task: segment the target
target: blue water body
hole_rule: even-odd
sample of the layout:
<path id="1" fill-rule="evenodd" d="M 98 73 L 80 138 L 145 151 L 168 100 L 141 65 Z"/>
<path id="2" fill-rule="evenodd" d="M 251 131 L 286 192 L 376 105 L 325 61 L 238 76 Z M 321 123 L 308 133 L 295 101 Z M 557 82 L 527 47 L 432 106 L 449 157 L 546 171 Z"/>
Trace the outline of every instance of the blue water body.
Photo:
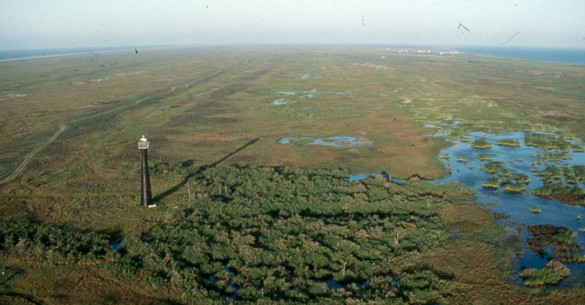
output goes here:
<path id="1" fill-rule="evenodd" d="M 279 91 L 279 94 L 288 95 L 297 95 L 295 94 L 299 91 L 291 90 L 282 90 L 284 91 Z"/>
<path id="2" fill-rule="evenodd" d="M 331 279 L 324 281 L 314 280 L 312 281 L 316 283 L 320 283 L 324 282 L 326 285 L 328 290 L 334 290 L 343 288 L 347 288 L 352 285 L 354 285 L 358 288 L 360 289 L 367 288 L 365 287 L 369 284 L 368 280 L 361 282 L 353 282 L 345 285 L 339 283 L 332 278 Z"/>
<path id="3" fill-rule="evenodd" d="M 507 215 L 506 219 L 499 220 L 500 224 L 511 232 L 520 232 L 516 229 L 525 229 L 516 236 L 524 243 L 530 236 L 525 228 L 533 225 L 546 224 L 568 228 L 577 234 L 575 242 L 585 248 L 585 233 L 579 232 L 579 228 L 585 227 L 585 220 L 576 219 L 577 215 L 585 216 L 585 208 L 581 206 L 563 204 L 558 201 L 532 195 L 530 191 L 542 187 L 543 183 L 537 173 L 530 172 L 530 168 L 544 169 L 547 164 L 539 164 L 537 156 L 542 155 L 543 151 L 537 148 L 524 145 L 524 132 L 510 132 L 496 135 L 477 132 L 465 136 L 473 140 L 485 137 L 493 146 L 488 149 L 478 149 L 471 147 L 471 142 L 454 141 L 454 145 L 444 150 L 440 154 L 448 154 L 448 159 L 440 159 L 450 172 L 449 176 L 433 181 L 438 184 L 456 181 L 475 190 L 478 203 L 495 213 Z M 528 186 L 529 191 L 522 194 L 513 194 L 502 191 L 483 188 L 482 184 L 495 176 L 480 169 L 488 161 L 481 161 L 477 156 L 481 153 L 494 154 L 493 161 L 501 161 L 511 172 L 528 175 L 531 180 Z M 517 275 L 523 268 L 542 268 L 547 262 L 546 258 L 525 249 L 517 259 L 517 271 L 510 276 L 512 280 L 520 282 Z M 585 152 L 571 152 L 571 159 L 551 163 L 561 167 L 564 163 L 570 166 L 577 165 L 585 165 Z M 561 284 L 584 281 L 584 277 L 578 278 L 578 274 L 583 274 L 585 270 L 585 264 L 567 264 L 573 275 Z M 522 143 L 521 147 L 496 146 L 496 141 L 511 138 L 518 140 Z M 541 209 L 543 213 L 535 214 L 529 210 L 535 206 Z M 456 162 L 459 156 L 468 159 L 466 163 Z M 585 251 L 579 253 L 584 256 Z M 583 183 L 579 184 L 584 187 Z"/>
<path id="4" fill-rule="evenodd" d="M 378 177 L 380 176 L 388 179 L 396 183 L 397 183 L 401 184 L 406 182 L 406 180 L 393 177 L 389 177 L 388 175 L 376 173 L 360 173 L 358 174 L 354 174 L 347 178 L 347 181 L 357 181 L 366 179 L 372 177 Z"/>
<path id="5" fill-rule="evenodd" d="M 115 51 L 130 50 L 134 51 L 134 48 L 122 47 L 118 47 L 114 48 L 108 47 L 110 48 L 73 48 L 51 49 L 20 50 L 0 50 L 0 61 L 6 61 L 26 59 L 47 57 L 56 56 L 78 54 L 90 53 L 95 52 L 106 52 Z"/>
<path id="6" fill-rule="evenodd" d="M 346 180 L 351 181 L 357 181 L 366 179 L 370 177 L 375 177 L 382 176 L 386 177 L 385 175 L 376 173 L 362 173 L 358 174 L 350 175 L 350 177 Z"/>
<path id="7" fill-rule="evenodd" d="M 309 98 L 313 98 L 316 94 L 327 94 L 328 92 L 329 91 L 324 91 L 313 89 L 309 90 L 304 90 L 302 91 L 303 95 L 299 95 L 301 99 Z M 283 90 L 278 92 L 280 93 L 278 94 L 294 96 L 301 91 L 295 90 Z M 319 78 L 319 77 L 313 74 L 304 74 L 303 79 L 312 77 Z"/>
<path id="8" fill-rule="evenodd" d="M 117 241 L 113 241 L 110 245 L 110 249 L 114 251 L 114 252 L 118 252 L 120 249 L 122 245 L 122 241 L 120 240 L 115 240 Z"/>
<path id="9" fill-rule="evenodd" d="M 234 292 L 230 294 L 223 294 L 222 297 L 223 300 L 229 300 L 236 301 L 237 299 L 237 292 L 242 289 L 242 287 L 235 285 L 231 283 L 227 283 L 226 286 L 231 288 Z M 216 275 L 212 275 L 212 276 L 206 279 L 204 279 L 205 282 L 209 284 L 217 284 L 218 280 L 218 279 Z M 229 270 L 229 266 L 224 264 L 223 269 L 223 270 L 227 272 L 229 275 L 229 277 L 243 277 L 240 275 L 236 275 L 232 272 Z"/>
<path id="10" fill-rule="evenodd" d="M 439 184 L 450 182 L 458 182 L 475 190 L 477 201 L 487 209 L 497 214 L 507 217 L 498 221 L 506 230 L 509 234 L 516 235 L 521 242 L 518 246 L 523 249 L 516 258 L 516 269 L 510 274 L 510 279 L 519 284 L 523 284 L 519 274 L 526 268 L 542 268 L 548 261 L 546 256 L 541 256 L 525 248 L 528 238 L 532 237 L 526 228 L 533 225 L 547 224 L 559 227 L 565 227 L 576 233 L 575 242 L 585 248 L 585 232 L 581 232 L 579 228 L 585 228 L 585 207 L 565 204 L 558 201 L 532 195 L 530 191 L 544 186 L 540 177 L 529 169 L 536 168 L 541 171 L 546 167 L 547 163 L 540 163 L 538 157 L 547 153 L 539 148 L 524 145 L 524 132 L 510 132 L 498 134 L 490 134 L 477 132 L 466 135 L 470 142 L 453 141 L 454 145 L 442 151 L 441 155 L 448 155 L 447 159 L 439 159 L 449 171 L 450 175 L 432 182 Z M 477 156 L 482 153 L 494 155 L 492 160 L 501 162 L 510 172 L 528 175 L 530 179 L 527 192 L 520 194 L 507 193 L 499 189 L 495 190 L 483 188 L 482 184 L 495 176 L 485 172 L 480 168 L 489 161 L 481 161 Z M 585 264 L 570 263 L 565 265 L 571 270 L 571 276 L 561 282 L 561 288 L 585 282 Z M 565 164 L 569 166 L 578 165 L 585 165 L 585 152 L 570 152 L 571 158 L 560 161 L 549 161 L 559 167 Z M 471 141 L 484 137 L 492 144 L 492 148 L 486 149 L 478 149 L 471 147 Z M 521 147 L 497 146 L 497 140 L 515 139 L 521 142 Z M 361 173 L 352 175 L 347 180 L 351 181 L 384 175 L 376 173 Z M 427 124 L 426 128 L 438 128 L 449 124 L 443 123 Z M 538 207 L 543 212 L 536 214 L 530 211 L 534 207 Z M 439 132 L 430 136 L 447 136 L 449 132 Z M 457 162 L 459 157 L 466 158 L 468 162 Z M 455 234 L 449 237 L 456 239 L 460 237 Z M 392 178 L 396 183 L 405 181 Z M 581 187 L 585 187 L 585 183 L 579 183 Z M 585 256 L 585 250 L 579 253 Z M 455 120 L 452 125 L 458 125 Z M 580 214 L 582 218 L 575 217 Z"/>
<path id="11" fill-rule="evenodd" d="M 485 46 L 462 46 L 455 49 L 465 53 L 499 57 L 521 59 L 585 65 L 585 48 L 538 48 L 502 46 L 487 47 Z M 0 61 L 13 60 L 32 58 L 85 53 L 113 51 L 132 50 L 135 48 L 123 47 L 109 47 L 105 48 L 71 48 L 49 49 L 21 50 L 4 50 L 0 51 Z M 320 78 L 317 74 L 305 73 L 302 79 L 316 78 Z M 347 94 L 347 92 L 337 92 L 337 94 Z M 427 46 L 426 50 L 435 48 Z M 152 45 L 147 48 L 152 48 Z"/>
<path id="12" fill-rule="evenodd" d="M 318 90 L 314 89 L 310 89 L 312 90 L 304 90 L 303 93 L 314 94 L 318 94 L 316 93 L 322 94 L 326 94 L 329 92 L 327 91 Z"/>
<path id="13" fill-rule="evenodd" d="M 318 79 L 321 77 L 315 74 L 309 73 L 305 73 L 304 75 L 303 73 L 302 79 L 309 79 L 311 78 Z"/>
<path id="14" fill-rule="evenodd" d="M 283 105 L 287 105 L 287 102 L 285 100 L 281 99 L 276 99 L 278 100 L 273 101 L 273 104 L 279 106 Z"/>
<path id="15" fill-rule="evenodd" d="M 466 47 L 458 47 L 457 50 L 468 54 L 485 55 L 497 57 L 520 59 L 540 61 L 551 62 L 585 65 L 585 48 L 580 49 L 572 48 L 539 48 L 517 47 L 502 46 L 498 47 L 472 46 Z"/>

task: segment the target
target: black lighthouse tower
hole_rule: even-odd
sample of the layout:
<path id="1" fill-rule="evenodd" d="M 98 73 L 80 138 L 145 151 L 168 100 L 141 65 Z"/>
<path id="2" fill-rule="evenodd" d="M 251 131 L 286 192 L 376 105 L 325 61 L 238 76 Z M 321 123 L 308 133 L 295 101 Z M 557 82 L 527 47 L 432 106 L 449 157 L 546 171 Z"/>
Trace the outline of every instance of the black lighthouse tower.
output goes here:
<path id="1" fill-rule="evenodd" d="M 149 141 L 143 136 L 138 142 L 138 148 L 141 152 L 142 162 L 141 177 L 142 175 L 141 182 L 141 204 L 145 207 L 153 207 L 157 205 L 152 204 L 152 195 L 151 190 L 149 173 L 148 164 L 148 153 L 147 153 L 149 146 Z"/>

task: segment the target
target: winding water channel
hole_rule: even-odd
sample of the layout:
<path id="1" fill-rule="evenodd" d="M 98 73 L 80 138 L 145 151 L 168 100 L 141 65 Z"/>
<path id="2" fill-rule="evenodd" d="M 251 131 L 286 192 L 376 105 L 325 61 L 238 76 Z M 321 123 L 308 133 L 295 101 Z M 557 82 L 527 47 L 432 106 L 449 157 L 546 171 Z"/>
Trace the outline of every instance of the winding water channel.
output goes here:
<path id="1" fill-rule="evenodd" d="M 546 153 L 541 149 L 525 145 L 525 134 L 521 132 L 512 132 L 497 134 L 490 134 L 478 132 L 466 136 L 470 141 L 463 142 L 458 140 L 450 147 L 441 151 L 441 161 L 450 172 L 449 176 L 433 181 L 438 184 L 456 181 L 475 190 L 478 203 L 487 209 L 504 217 L 497 221 L 512 234 L 517 234 L 519 241 L 517 248 L 517 270 L 510 275 L 511 280 L 520 283 L 518 273 L 525 268 L 542 268 L 547 262 L 547 258 L 528 250 L 527 241 L 531 234 L 527 230 L 528 226 L 544 224 L 568 228 L 577 235 L 575 242 L 585 248 L 585 232 L 579 232 L 581 228 L 585 227 L 585 208 L 581 206 L 565 204 L 553 199 L 548 199 L 532 195 L 533 190 L 543 186 L 542 178 L 530 169 L 536 168 L 541 171 L 549 164 L 554 164 L 560 167 L 564 164 L 569 166 L 580 165 L 585 165 L 585 152 L 569 152 L 570 159 L 558 161 L 539 162 L 538 156 Z M 520 194 L 514 194 L 505 192 L 500 189 L 491 189 L 482 187 L 483 183 L 494 177 L 480 168 L 488 162 L 479 160 L 478 154 L 493 154 L 492 160 L 501 162 L 507 169 L 514 173 L 524 174 L 530 177 L 527 191 Z M 585 263 L 579 264 L 566 264 L 571 271 L 571 276 L 560 283 L 562 287 L 579 282 L 585 282 Z M 487 149 L 472 148 L 472 141 L 480 138 L 484 138 L 493 146 Z M 522 143 L 519 147 L 497 146 L 497 140 L 514 139 Z M 541 212 L 537 213 L 532 212 L 533 208 L 539 208 Z M 583 187 L 583 182 L 576 182 Z M 580 255 L 585 254 L 582 249 Z"/>

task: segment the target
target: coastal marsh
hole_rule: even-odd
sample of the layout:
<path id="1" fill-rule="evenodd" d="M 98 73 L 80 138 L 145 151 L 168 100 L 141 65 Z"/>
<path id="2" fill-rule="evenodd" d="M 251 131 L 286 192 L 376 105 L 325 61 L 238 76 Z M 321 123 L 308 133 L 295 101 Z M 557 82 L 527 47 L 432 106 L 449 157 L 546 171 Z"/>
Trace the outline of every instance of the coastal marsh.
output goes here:
<path id="1" fill-rule="evenodd" d="M 433 302 L 463 304 L 504 300 L 511 304 L 537 302 L 555 304 L 581 300 L 582 286 L 542 293 L 507 281 L 516 264 L 506 244 L 529 238 L 528 233 L 509 236 L 488 211 L 473 203 L 472 190 L 459 183 L 436 185 L 419 179 L 455 179 L 457 175 L 488 168 L 494 177 L 476 182 L 521 193 L 504 196 L 527 196 L 527 191 L 542 187 L 540 176 L 575 187 L 583 183 L 583 164 L 560 165 L 572 161 L 566 156 L 580 153 L 585 136 L 583 99 L 584 67 L 464 55 L 404 54 L 385 48 L 272 48 L 261 49 L 245 48 L 146 49 L 139 54 L 110 52 L 97 63 L 88 54 L 0 63 L 0 179 L 15 170 L 29 152 L 56 133 L 61 123 L 68 128 L 31 160 L 17 178 L 0 186 L 2 219 L 28 218 L 44 230 L 64 228 L 97 235 L 102 240 L 122 238 L 126 255 L 107 251 L 78 264 L 65 264 L 68 254 L 59 252 L 52 261 L 35 262 L 18 257 L 18 245 L 2 249 L 3 263 L 27 271 L 0 286 L 1 290 L 29 294 L 49 304 L 94 301 L 106 303 L 110 295 L 125 295 L 121 302 L 162 304 L 168 300 L 182 304 L 207 299 L 228 303 L 234 294 L 241 300 L 279 302 L 286 297 L 297 302 L 392 298 L 397 302 L 416 303 L 414 296 Z M 144 134 L 151 142 L 150 156 L 152 189 L 158 208 L 145 210 L 139 206 L 139 155 L 135 143 Z M 494 212 L 528 218 L 531 226 L 552 211 L 546 201 L 536 201 L 505 209 L 497 202 Z M 299 262 L 278 258 L 289 267 L 264 266 L 249 253 L 263 253 L 272 262 L 278 252 L 293 253 L 296 245 L 305 252 Z M 471 156 L 443 151 L 484 137 L 491 145 Z M 519 148 L 516 141 L 539 151 L 537 156 L 523 158 L 536 163 L 524 164 L 518 156 L 503 156 L 494 150 Z M 342 237 L 362 242 L 345 266 L 334 241 Z M 200 252 L 174 249 L 174 231 L 188 234 L 190 246 L 200 245 Z M 235 229 L 248 217 L 273 223 L 278 231 L 246 224 L 248 237 Z M 402 210 L 383 218 L 380 211 L 391 206 L 413 213 L 412 223 L 398 223 L 391 217 L 404 216 Z M 394 248 L 395 238 L 404 249 L 391 264 L 381 252 Z M 541 283 L 543 266 L 524 274 L 531 285 Z M 426 228 L 437 239 L 436 244 L 414 233 L 414 227 Z M 382 173 L 364 181 L 347 181 L 355 173 Z M 578 214 L 579 206 L 561 206 L 562 213 Z M 332 279 L 346 286 L 341 291 L 325 284 Z M 565 278 L 565 269 L 553 262 L 549 267 Z M 83 287 L 78 296 L 66 296 L 70 287 Z M 542 195 L 553 197 L 559 189 L 542 189 Z M 401 275 L 401 290 L 392 289 L 397 280 L 390 275 Z M 405 186 L 383 177 L 404 178 Z M 270 282 L 262 283 L 257 279 L 270 273 Z M 260 208 L 252 200 L 268 200 Z M 541 208 L 541 214 L 532 214 L 532 207 Z M 426 295 L 417 285 L 434 291 Z M 573 238 L 582 244 L 583 232 Z M 303 203 L 286 205 L 292 198 Z M 156 252 L 158 256 L 148 256 L 145 250 Z M 187 261 L 190 269 L 179 270 Z M 568 229 L 577 232 L 578 223 Z"/>

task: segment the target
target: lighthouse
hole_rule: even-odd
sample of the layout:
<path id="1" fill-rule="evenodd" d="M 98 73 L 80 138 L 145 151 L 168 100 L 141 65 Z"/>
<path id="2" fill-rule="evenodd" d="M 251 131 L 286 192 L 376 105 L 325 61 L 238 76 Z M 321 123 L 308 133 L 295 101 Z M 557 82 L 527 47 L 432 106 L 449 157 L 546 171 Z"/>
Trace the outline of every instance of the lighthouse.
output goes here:
<path id="1" fill-rule="evenodd" d="M 150 183 L 148 164 L 148 153 L 147 153 L 149 146 L 149 142 L 144 135 L 138 142 L 138 148 L 141 152 L 142 161 L 141 176 L 141 205 L 145 207 L 154 207 L 157 205 L 152 203 L 152 197 Z"/>

